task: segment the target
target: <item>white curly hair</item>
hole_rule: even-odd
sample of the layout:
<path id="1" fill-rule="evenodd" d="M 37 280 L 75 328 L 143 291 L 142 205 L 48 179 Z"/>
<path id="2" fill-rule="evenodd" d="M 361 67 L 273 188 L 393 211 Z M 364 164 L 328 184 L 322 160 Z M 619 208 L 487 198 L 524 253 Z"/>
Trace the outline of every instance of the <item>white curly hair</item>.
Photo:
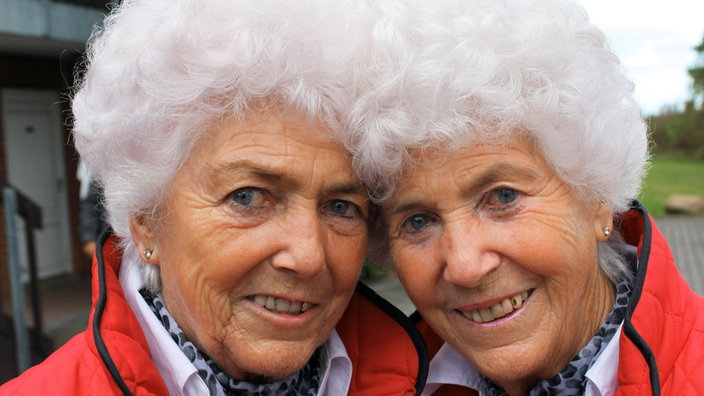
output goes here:
<path id="1" fill-rule="evenodd" d="M 342 110 L 348 107 L 354 91 L 352 80 L 368 51 L 365 47 L 373 22 L 374 11 L 366 1 L 326 0 L 268 0 L 264 1 L 236 0 L 205 1 L 197 0 L 124 0 L 105 20 L 102 28 L 96 30 L 89 42 L 85 71 L 73 95 L 74 139 L 78 152 L 103 190 L 108 220 L 127 257 L 139 258 L 129 231 L 130 216 L 155 212 L 175 174 L 186 159 L 208 123 L 217 118 L 242 116 L 251 103 L 271 100 L 296 108 L 325 123 L 336 133 L 344 132 L 338 125 Z M 158 270 L 144 263 L 147 287 L 158 289 L 159 277 Z"/>
<path id="2" fill-rule="evenodd" d="M 527 133 L 559 176 L 583 197 L 594 197 L 610 206 L 615 214 L 625 211 L 639 192 L 649 158 L 647 132 L 639 108 L 633 97 L 633 85 L 626 77 L 603 33 L 589 21 L 586 11 L 575 2 L 567 0 L 408 0 L 387 3 L 373 33 L 372 64 L 358 82 L 361 96 L 346 115 L 346 121 L 353 132 L 345 143 L 353 153 L 355 169 L 381 202 L 393 193 L 396 182 L 405 168 L 414 166 L 411 151 L 422 152 L 425 147 L 461 149 L 474 141 L 510 139 L 514 133 Z M 600 263 L 613 277 L 622 267 L 607 245 L 600 247 Z"/>

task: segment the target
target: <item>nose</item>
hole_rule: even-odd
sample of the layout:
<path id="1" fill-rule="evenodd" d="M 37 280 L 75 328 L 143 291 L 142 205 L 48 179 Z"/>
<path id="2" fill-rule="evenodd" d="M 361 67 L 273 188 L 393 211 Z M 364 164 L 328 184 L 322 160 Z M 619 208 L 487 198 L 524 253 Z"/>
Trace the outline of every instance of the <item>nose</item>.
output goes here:
<path id="1" fill-rule="evenodd" d="M 320 272 L 326 266 L 325 255 L 327 242 L 324 227 L 317 213 L 317 208 L 300 207 L 289 211 L 282 219 L 278 226 L 278 236 L 280 240 L 280 248 L 273 256 L 271 260 L 272 266 L 277 269 L 290 272 L 301 278 L 311 277 Z"/>
<path id="2" fill-rule="evenodd" d="M 468 219 L 461 219 L 445 223 L 441 240 L 441 244 L 443 255 L 441 259 L 444 261 L 443 276 L 446 281 L 467 288 L 476 287 L 481 281 L 483 277 L 498 268 L 501 260 L 498 252 L 492 248 L 492 236 L 487 232 L 483 232 L 478 220 L 472 218 Z"/>

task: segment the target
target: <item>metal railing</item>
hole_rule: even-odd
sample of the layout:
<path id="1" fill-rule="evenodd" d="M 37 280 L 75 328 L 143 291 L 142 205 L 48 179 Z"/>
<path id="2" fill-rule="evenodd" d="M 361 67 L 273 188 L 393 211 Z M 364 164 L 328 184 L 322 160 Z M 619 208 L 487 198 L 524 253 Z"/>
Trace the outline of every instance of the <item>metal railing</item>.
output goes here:
<path id="1" fill-rule="evenodd" d="M 0 182 L 2 189 L 2 202 L 4 207 L 5 223 L 5 229 L 7 240 L 8 264 L 9 269 L 15 343 L 16 365 L 18 373 L 22 373 L 31 366 L 31 351 L 30 336 L 25 315 L 25 297 L 20 265 L 19 235 L 17 229 L 16 216 L 18 215 L 24 219 L 25 225 L 25 238 L 30 279 L 29 280 L 29 287 L 34 325 L 34 330 L 31 335 L 33 343 L 37 348 L 41 348 L 41 337 L 43 333 L 43 329 L 38 284 L 38 275 L 34 231 L 42 228 L 41 208 L 30 199 L 6 182 Z"/>

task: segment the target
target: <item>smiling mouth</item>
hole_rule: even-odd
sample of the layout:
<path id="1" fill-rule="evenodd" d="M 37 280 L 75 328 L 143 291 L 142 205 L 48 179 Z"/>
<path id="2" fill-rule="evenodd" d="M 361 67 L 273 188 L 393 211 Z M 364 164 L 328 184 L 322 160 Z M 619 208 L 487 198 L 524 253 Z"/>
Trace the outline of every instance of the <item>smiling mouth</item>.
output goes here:
<path id="1" fill-rule="evenodd" d="M 503 300 L 495 304 L 489 308 L 467 312 L 461 312 L 465 317 L 476 323 L 487 323 L 506 316 L 520 308 L 527 299 L 532 291 L 532 290 L 526 291 Z"/>
<path id="2" fill-rule="evenodd" d="M 310 303 L 298 301 L 293 301 L 281 298 L 277 298 L 269 296 L 256 295 L 249 298 L 256 304 L 270 311 L 278 314 L 299 315 L 309 310 L 312 306 Z"/>

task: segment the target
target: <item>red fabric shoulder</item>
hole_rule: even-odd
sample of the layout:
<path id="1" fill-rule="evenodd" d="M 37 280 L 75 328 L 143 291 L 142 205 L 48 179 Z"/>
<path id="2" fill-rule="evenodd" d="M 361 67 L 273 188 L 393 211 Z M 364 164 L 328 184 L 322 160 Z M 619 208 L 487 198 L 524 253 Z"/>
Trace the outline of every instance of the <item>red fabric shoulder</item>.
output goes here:
<path id="1" fill-rule="evenodd" d="M 634 293 L 639 299 L 630 303 L 638 304 L 633 308 L 631 321 L 642 341 L 653 353 L 649 356 L 656 362 L 661 394 L 694 395 L 704 394 L 704 356 L 701 352 L 704 348 L 704 299 L 693 292 L 678 270 L 667 242 L 651 217 L 632 209 L 622 219 L 623 234 L 627 242 L 638 246 L 640 260 Z M 620 349 L 618 374 L 619 388 L 616 395 L 638 395 L 651 393 L 650 373 L 645 355 L 632 340 L 622 334 L 620 341 Z"/>
<path id="2" fill-rule="evenodd" d="M 419 352 L 412 338 L 403 326 L 386 312 L 357 291 L 336 328 L 344 344 L 353 366 L 353 373 L 348 395 L 416 395 L 415 385 L 418 379 L 420 366 Z"/>

